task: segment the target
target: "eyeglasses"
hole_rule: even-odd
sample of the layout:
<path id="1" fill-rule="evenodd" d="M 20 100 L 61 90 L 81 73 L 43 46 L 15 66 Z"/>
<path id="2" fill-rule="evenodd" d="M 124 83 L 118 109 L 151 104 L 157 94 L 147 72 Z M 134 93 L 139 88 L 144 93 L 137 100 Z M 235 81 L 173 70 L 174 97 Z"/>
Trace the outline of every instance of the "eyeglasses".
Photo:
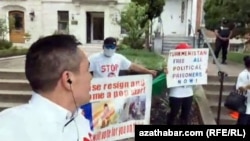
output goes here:
<path id="1" fill-rule="evenodd" d="M 116 47 L 117 46 L 112 44 L 111 44 L 104 45 L 105 48 L 110 49 L 115 49 Z"/>

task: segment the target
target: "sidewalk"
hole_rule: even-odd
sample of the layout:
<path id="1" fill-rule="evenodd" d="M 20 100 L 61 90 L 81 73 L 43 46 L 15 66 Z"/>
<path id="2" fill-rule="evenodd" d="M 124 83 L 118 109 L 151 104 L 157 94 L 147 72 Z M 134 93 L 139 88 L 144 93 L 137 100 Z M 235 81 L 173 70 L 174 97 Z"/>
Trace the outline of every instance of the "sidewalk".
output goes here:
<path id="1" fill-rule="evenodd" d="M 24 56 L 16 57 L 12 58 L 14 57 L 9 57 L 9 59 L 4 58 L 0 59 L 0 69 L 8 69 L 23 70 L 24 72 L 25 58 L 25 54 Z M 89 46 L 86 46 L 82 48 L 86 54 L 88 56 L 94 53 L 100 52 L 102 51 L 102 47 L 99 45 L 100 46 L 94 45 L 96 46 L 87 45 Z"/>
<path id="2" fill-rule="evenodd" d="M 227 65 L 221 64 L 219 64 L 221 68 L 221 70 L 227 73 L 229 77 L 230 76 L 238 76 L 239 73 L 244 69 L 244 65 L 239 64 L 231 62 L 227 62 L 229 63 Z M 217 64 L 213 64 L 212 57 L 209 58 L 208 67 L 208 75 L 217 76 L 218 76 L 218 71 L 219 71 L 216 65 Z"/>

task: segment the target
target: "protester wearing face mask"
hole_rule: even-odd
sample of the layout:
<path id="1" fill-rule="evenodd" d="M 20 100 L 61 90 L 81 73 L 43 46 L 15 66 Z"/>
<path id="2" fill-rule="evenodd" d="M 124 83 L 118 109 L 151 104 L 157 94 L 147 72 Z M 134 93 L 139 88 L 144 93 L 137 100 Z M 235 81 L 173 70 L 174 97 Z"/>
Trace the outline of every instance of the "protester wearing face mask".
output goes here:
<path id="1" fill-rule="evenodd" d="M 89 57 L 90 65 L 90 71 L 93 75 L 93 77 L 115 77 L 119 76 L 119 75 L 120 70 L 131 70 L 139 73 L 146 74 L 151 74 L 154 76 L 155 76 L 157 72 L 153 70 L 146 69 L 146 68 L 141 66 L 134 63 L 133 63 L 124 56 L 120 54 L 116 53 L 117 46 L 117 42 L 115 38 L 111 37 L 109 37 L 104 40 L 103 49 L 103 51 L 104 52 L 95 54 Z"/>
<path id="2" fill-rule="evenodd" d="M 94 78 L 101 78 L 114 77 L 118 77 L 119 75 L 120 70 L 131 70 L 139 73 L 146 74 L 151 74 L 156 77 L 157 72 L 153 70 L 146 69 L 145 67 L 133 63 L 124 56 L 120 54 L 116 53 L 117 46 L 117 42 L 115 38 L 111 37 L 109 37 L 104 40 L 103 48 L 103 52 L 94 54 L 89 57 L 90 65 L 89 70 L 92 74 Z M 83 107 L 85 113 L 85 117 L 91 121 L 92 121 L 92 113 L 91 104 L 89 103 L 87 104 L 82 106 L 82 109 Z M 93 125 L 91 125 L 92 130 L 93 129 Z"/>

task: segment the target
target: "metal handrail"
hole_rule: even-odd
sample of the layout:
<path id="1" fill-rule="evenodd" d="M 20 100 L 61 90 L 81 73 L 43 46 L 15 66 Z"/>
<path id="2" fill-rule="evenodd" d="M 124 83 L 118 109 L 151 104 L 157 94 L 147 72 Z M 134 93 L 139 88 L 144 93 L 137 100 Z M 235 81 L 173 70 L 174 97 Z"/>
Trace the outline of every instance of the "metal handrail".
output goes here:
<path id="1" fill-rule="evenodd" d="M 201 33 L 203 37 L 204 42 L 208 47 L 212 55 L 213 60 L 215 61 L 215 62 L 216 67 L 217 65 L 218 71 L 222 71 L 221 67 L 214 53 L 214 52 L 213 48 L 212 48 L 210 43 L 209 43 L 207 39 L 208 39 L 208 38 L 205 33 L 205 28 L 202 27 L 201 29 Z"/>
<path id="2" fill-rule="evenodd" d="M 187 21 L 189 22 L 188 27 L 189 28 L 190 26 L 191 30 L 190 28 L 191 32 L 192 35 L 193 33 L 193 44 L 194 48 L 195 46 L 196 41 L 195 43 L 196 36 L 193 26 L 191 22 L 191 20 Z M 190 36 L 189 34 L 188 36 Z M 189 29 L 188 28 L 188 30 L 189 30 Z"/>
<path id="3" fill-rule="evenodd" d="M 218 106 L 217 117 L 217 124 L 220 124 L 220 117 L 221 111 L 222 99 L 222 95 L 224 87 L 224 80 L 226 76 L 227 78 L 228 74 L 222 70 L 220 65 L 214 53 L 213 48 L 212 48 L 210 43 L 206 40 L 208 39 L 205 33 L 205 29 L 203 26 L 200 30 L 200 34 L 202 34 L 204 42 L 208 47 L 211 53 L 216 66 L 217 66 L 218 70 L 218 74 L 220 83 L 219 96 Z"/>

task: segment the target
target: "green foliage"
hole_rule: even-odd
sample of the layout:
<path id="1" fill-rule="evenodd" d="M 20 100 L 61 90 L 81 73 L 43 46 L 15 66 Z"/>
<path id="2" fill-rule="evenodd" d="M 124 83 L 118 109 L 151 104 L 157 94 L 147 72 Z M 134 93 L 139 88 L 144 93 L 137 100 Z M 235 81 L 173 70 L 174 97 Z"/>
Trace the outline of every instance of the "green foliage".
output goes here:
<path id="1" fill-rule="evenodd" d="M 122 50 L 130 48 L 129 47 L 129 46 L 125 44 L 119 44 L 118 46 L 118 50 Z"/>
<path id="2" fill-rule="evenodd" d="M 240 35 L 242 35 L 249 31 L 249 27 L 245 26 L 249 24 L 250 20 L 250 8 L 249 10 L 250 5 L 250 1 L 248 0 L 206 0 L 204 6 L 204 8 L 205 16 L 204 16 L 206 28 L 210 30 L 214 30 L 216 26 L 218 26 L 219 25 L 222 18 L 224 17 L 230 21 L 230 27 L 232 27 L 232 28 L 236 25 L 235 33 L 234 34 L 235 36 Z"/>
<path id="3" fill-rule="evenodd" d="M 8 32 L 9 31 L 7 25 L 6 24 L 6 20 L 2 19 L 0 19 L 0 38 L 3 39 L 4 39 L 5 36 Z"/>
<path id="4" fill-rule="evenodd" d="M 7 57 L 21 55 L 25 55 L 27 53 L 28 49 L 23 49 L 12 48 L 8 49 L 0 50 L 0 58 L 3 57 Z"/>
<path id="5" fill-rule="evenodd" d="M 160 16 L 163 10 L 163 8 L 165 4 L 165 0 L 132 0 L 132 2 L 138 3 L 140 5 L 150 5 L 147 8 L 146 13 L 148 16 L 148 18 L 151 22 L 152 20 L 153 19 Z"/>
<path id="6" fill-rule="evenodd" d="M 235 52 L 232 52 L 228 53 L 228 58 L 227 56 L 228 60 L 229 60 L 236 63 L 243 64 L 244 64 L 243 60 L 244 56 L 249 55 L 250 55 L 250 53 L 241 53 Z"/>
<path id="7" fill-rule="evenodd" d="M 132 48 L 138 49 L 142 49 L 144 41 L 141 38 L 143 34 L 147 30 L 147 26 L 142 27 L 141 24 L 143 22 L 148 18 L 146 14 L 145 16 L 145 13 L 147 6 L 141 6 L 135 3 L 131 2 L 126 8 L 125 13 L 124 11 L 121 15 L 121 19 L 119 23 L 121 26 L 122 27 L 126 30 L 128 37 L 126 37 L 128 41 L 127 43 L 126 41 L 126 45 L 130 46 Z"/>
<path id="8" fill-rule="evenodd" d="M 7 49 L 11 48 L 13 44 L 12 43 L 12 42 L 6 40 L 0 39 L 0 50 Z"/>
<path id="9" fill-rule="evenodd" d="M 10 30 L 14 28 L 14 18 L 12 17 L 10 17 L 8 23 L 9 21 L 9 28 L 7 25 L 7 21 L 4 19 L 0 19 L 0 38 L 4 40 L 6 35 L 6 34 L 10 32 Z"/>
<path id="10" fill-rule="evenodd" d="M 155 70 L 163 70 L 165 68 L 166 64 L 165 59 L 164 57 L 153 52 L 150 52 L 146 50 L 142 50 L 134 49 L 128 48 L 130 49 L 118 50 L 118 53 L 122 54 L 127 57 L 127 58 L 133 62 L 141 65 L 146 67 L 147 68 Z"/>

